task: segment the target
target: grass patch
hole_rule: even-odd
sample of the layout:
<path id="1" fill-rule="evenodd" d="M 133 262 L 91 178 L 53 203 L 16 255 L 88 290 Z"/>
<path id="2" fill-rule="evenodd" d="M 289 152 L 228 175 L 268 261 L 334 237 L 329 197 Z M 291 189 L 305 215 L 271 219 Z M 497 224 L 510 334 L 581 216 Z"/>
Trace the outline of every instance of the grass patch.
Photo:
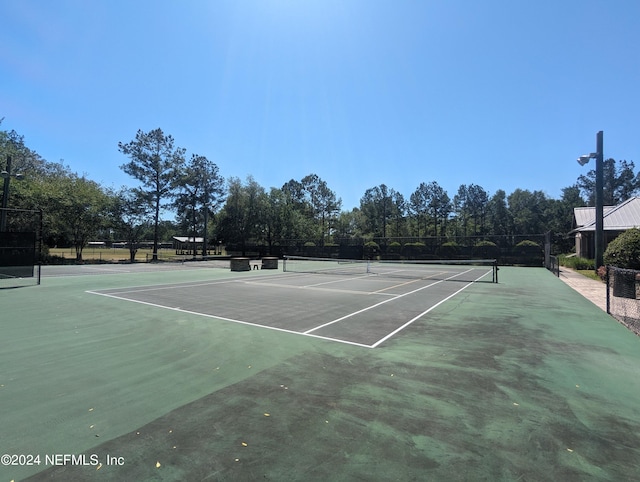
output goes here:
<path id="1" fill-rule="evenodd" d="M 592 279 L 602 282 L 602 280 L 596 273 L 593 269 L 589 270 L 585 270 L 583 269 L 581 270 L 576 270 L 577 272 L 586 277 Z"/>
<path id="2" fill-rule="evenodd" d="M 125 248 L 114 248 L 100 247 L 98 248 L 90 247 L 83 249 L 82 256 L 84 262 L 128 262 L 130 258 L 129 250 Z M 75 248 L 49 248 L 49 255 L 54 256 L 68 260 L 76 260 Z M 140 248 L 136 254 L 135 260 L 138 262 L 145 262 L 152 258 L 153 250 Z M 159 250 L 158 254 L 161 259 L 164 258 L 175 257 L 175 251 L 171 249 Z"/>

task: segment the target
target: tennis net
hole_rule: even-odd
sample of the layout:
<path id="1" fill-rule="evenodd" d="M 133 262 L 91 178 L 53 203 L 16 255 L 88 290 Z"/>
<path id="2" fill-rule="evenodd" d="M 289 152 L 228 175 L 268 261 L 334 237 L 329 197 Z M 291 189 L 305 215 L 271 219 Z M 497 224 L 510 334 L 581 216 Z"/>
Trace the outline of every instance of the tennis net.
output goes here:
<path id="1" fill-rule="evenodd" d="M 321 274 L 374 276 L 395 277 L 411 279 L 429 279 L 471 282 L 480 281 L 498 283 L 498 268 L 496 259 L 450 260 L 362 260 L 306 257 L 298 256 L 284 256 L 283 271 L 295 273 L 316 273 Z"/>

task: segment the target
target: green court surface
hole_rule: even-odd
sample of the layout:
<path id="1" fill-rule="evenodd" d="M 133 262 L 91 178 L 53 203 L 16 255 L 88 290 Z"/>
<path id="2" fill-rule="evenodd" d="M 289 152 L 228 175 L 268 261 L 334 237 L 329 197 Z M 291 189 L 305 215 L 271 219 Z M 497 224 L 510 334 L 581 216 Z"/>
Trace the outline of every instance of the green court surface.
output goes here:
<path id="1" fill-rule="evenodd" d="M 300 333 L 293 329 L 295 305 L 301 319 L 312 320 L 324 309 L 313 306 L 312 300 L 325 295 L 328 304 L 348 298 L 382 296 L 396 287 L 373 288 L 348 281 L 340 293 L 314 294 L 292 286 L 288 273 L 259 271 L 241 273 L 187 267 L 82 276 L 82 271 L 51 278 L 44 267 L 42 285 L 0 290 L 1 321 L 0 352 L 0 482 L 17 480 L 274 480 L 435 480 L 541 480 L 637 480 L 640 464 L 640 339 L 548 272 L 537 268 L 501 268 L 499 284 L 444 281 L 393 294 L 398 311 L 370 309 L 348 319 L 343 336 L 333 323 L 331 337 L 314 336 L 307 324 Z M 259 287 L 231 300 L 240 306 L 235 316 L 217 317 L 218 305 L 226 310 L 238 277 Z M 378 332 L 384 324 L 390 336 L 375 335 L 376 343 L 351 337 L 367 330 L 368 312 Z M 132 299 L 132 293 L 155 293 L 155 285 L 170 285 L 182 303 L 161 295 Z M 396 333 L 385 319 L 414 320 Z M 264 311 L 265 326 L 261 326 L 259 312 Z M 437 288 L 440 298 L 429 298 Z M 282 309 L 282 319 L 273 316 Z"/>

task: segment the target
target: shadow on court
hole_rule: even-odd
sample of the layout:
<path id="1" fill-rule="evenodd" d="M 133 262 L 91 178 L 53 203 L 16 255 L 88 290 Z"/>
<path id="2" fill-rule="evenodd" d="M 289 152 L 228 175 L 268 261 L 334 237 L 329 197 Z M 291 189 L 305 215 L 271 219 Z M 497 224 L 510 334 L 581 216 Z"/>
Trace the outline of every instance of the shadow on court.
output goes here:
<path id="1" fill-rule="evenodd" d="M 155 275 L 114 276 L 98 280 L 52 279 L 31 291 L 39 300 L 25 307 L 27 290 L 3 301 L 11 315 L 0 345 L 0 395 L 3 409 L 1 453 L 85 454 L 88 463 L 0 468 L 2 479 L 66 480 L 633 480 L 637 475 L 640 446 L 639 380 L 640 340 L 545 270 L 533 268 L 502 268 L 499 284 L 474 284 L 444 302 L 375 349 L 215 319 L 181 311 L 84 293 L 86 289 L 101 291 L 148 286 L 157 281 L 178 283 L 230 279 L 230 275 L 200 271 Z M 250 273 L 257 283 L 265 274 Z"/>

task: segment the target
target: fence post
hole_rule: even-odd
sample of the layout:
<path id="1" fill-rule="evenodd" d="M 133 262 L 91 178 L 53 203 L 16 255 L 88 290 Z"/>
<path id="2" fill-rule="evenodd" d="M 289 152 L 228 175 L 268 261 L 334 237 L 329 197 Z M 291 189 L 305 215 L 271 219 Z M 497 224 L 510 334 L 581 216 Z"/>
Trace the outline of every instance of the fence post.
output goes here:
<path id="1" fill-rule="evenodd" d="M 607 314 L 610 314 L 610 272 L 609 270 L 610 268 L 608 264 L 606 267 L 606 310 Z"/>

